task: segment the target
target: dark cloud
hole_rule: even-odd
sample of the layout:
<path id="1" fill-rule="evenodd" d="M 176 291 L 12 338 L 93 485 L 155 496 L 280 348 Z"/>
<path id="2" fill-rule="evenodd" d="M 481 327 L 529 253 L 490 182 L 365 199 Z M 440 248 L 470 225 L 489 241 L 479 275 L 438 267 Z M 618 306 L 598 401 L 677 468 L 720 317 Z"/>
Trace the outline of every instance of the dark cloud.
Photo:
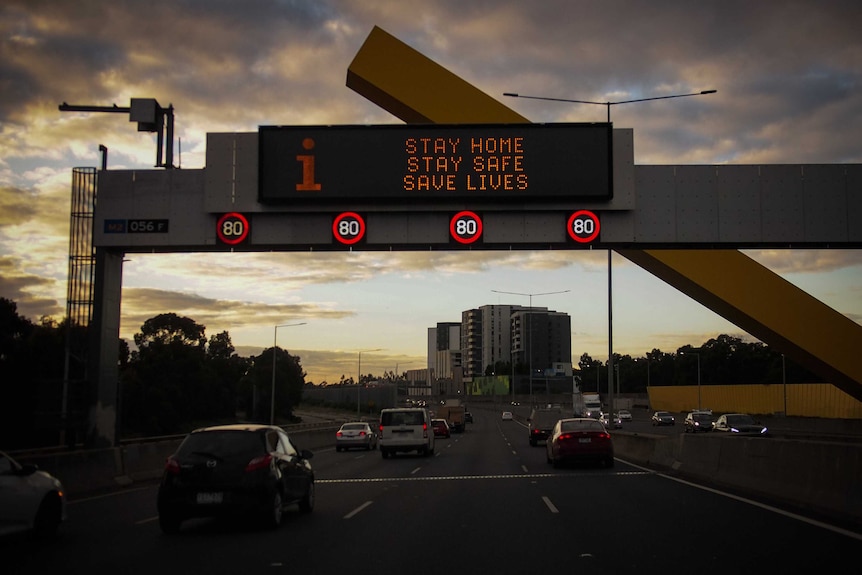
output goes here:
<path id="1" fill-rule="evenodd" d="M 326 309 L 312 303 L 288 304 L 272 304 L 243 301 L 226 300 L 167 290 L 128 287 L 122 290 L 122 320 L 121 333 L 123 337 L 128 337 L 137 332 L 146 320 L 163 313 L 175 313 L 185 316 L 206 327 L 208 335 L 258 325 L 273 325 L 300 318 L 304 321 L 311 319 L 322 319 L 331 320 L 354 316 L 354 312 L 347 310 L 334 310 Z"/>

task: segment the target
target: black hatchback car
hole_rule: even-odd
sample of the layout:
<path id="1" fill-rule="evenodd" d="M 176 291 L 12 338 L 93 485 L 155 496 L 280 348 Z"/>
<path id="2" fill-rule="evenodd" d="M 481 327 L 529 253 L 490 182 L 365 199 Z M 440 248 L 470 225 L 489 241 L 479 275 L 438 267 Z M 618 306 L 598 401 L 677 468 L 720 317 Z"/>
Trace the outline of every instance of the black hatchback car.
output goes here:
<path id="1" fill-rule="evenodd" d="M 217 517 L 242 515 L 256 517 L 266 526 L 275 529 L 281 522 L 283 512 L 288 505 L 297 504 L 301 512 L 310 512 L 314 505 L 314 474 L 309 460 L 313 455 L 309 450 L 299 450 L 282 429 L 276 426 L 252 424 L 235 424 L 197 429 L 188 434 L 175 453 L 168 458 L 159 489 L 157 502 L 160 527 L 167 534 L 176 533 L 185 519 L 196 517 Z"/>

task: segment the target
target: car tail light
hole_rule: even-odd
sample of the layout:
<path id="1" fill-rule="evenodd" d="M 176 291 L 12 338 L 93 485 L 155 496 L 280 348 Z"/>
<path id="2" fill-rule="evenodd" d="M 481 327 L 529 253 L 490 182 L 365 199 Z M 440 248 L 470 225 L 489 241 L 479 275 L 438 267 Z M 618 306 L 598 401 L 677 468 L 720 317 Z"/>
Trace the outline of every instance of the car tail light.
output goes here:
<path id="1" fill-rule="evenodd" d="M 573 438 L 573 435 L 569 433 L 565 433 L 558 436 L 558 440 L 560 441 L 569 440 Z"/>
<path id="2" fill-rule="evenodd" d="M 172 475 L 178 475 L 180 472 L 180 466 L 177 460 L 172 457 L 168 457 L 166 461 L 165 468 L 165 472 Z"/>
<path id="3" fill-rule="evenodd" d="M 364 437 L 366 434 L 366 432 L 364 431 L 360 431 L 360 437 Z"/>
<path id="4" fill-rule="evenodd" d="M 423 438 L 427 438 L 428 436 L 428 425 L 427 423 L 423 423 Z"/>
<path id="5" fill-rule="evenodd" d="M 246 472 L 250 472 L 261 469 L 269 468 L 272 462 L 272 455 L 267 453 L 265 455 L 257 457 L 253 459 L 246 465 L 245 470 Z"/>
<path id="6" fill-rule="evenodd" d="M 342 431 L 338 430 L 340 431 L 337 431 L 336 435 L 338 436 L 336 437 L 342 437 Z"/>

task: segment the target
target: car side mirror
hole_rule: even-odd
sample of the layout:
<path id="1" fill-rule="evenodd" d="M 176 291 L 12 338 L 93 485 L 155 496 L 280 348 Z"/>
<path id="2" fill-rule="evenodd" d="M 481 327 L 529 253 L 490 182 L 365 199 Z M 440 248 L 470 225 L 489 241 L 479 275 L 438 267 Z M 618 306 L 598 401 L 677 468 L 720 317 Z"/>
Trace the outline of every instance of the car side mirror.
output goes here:
<path id="1" fill-rule="evenodd" d="M 17 474 L 24 476 L 28 476 L 34 474 L 39 469 L 38 465 L 34 464 L 22 464 L 20 470 Z"/>

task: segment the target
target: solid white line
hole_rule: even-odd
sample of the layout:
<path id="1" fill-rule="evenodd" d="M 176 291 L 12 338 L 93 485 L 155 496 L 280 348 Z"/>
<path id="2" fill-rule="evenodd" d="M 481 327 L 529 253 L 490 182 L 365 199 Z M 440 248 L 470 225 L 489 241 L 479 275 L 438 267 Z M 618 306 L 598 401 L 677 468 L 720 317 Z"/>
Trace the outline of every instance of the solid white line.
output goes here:
<path id="1" fill-rule="evenodd" d="M 133 492 L 149 489 L 157 489 L 159 485 L 155 484 L 155 485 L 144 486 L 136 488 L 125 488 L 115 492 L 108 493 L 77 499 L 67 501 L 67 505 L 73 505 L 105 498 L 118 496 Z"/>
<path id="2" fill-rule="evenodd" d="M 790 518 L 835 532 L 862 541 L 862 534 L 800 515 L 740 496 L 725 492 L 709 487 L 658 472 L 652 471 L 654 475 L 686 485 L 735 500 L 741 502 Z M 641 469 L 648 470 L 640 466 L 620 459 L 628 465 Z"/>
<path id="3" fill-rule="evenodd" d="M 141 520 L 135 522 L 135 525 L 140 525 L 152 522 L 158 520 L 158 516 L 153 516 L 155 517 L 152 517 Z"/>
<path id="4" fill-rule="evenodd" d="M 547 496 L 542 496 L 542 499 L 548 508 L 551 512 L 552 513 L 559 513 L 559 511 L 553 504 Z"/>
<path id="5" fill-rule="evenodd" d="M 372 501 L 366 501 L 366 502 L 346 515 L 345 514 L 344 519 L 349 519 L 351 518 L 372 504 Z"/>
<path id="6" fill-rule="evenodd" d="M 528 473 L 528 470 L 526 466 L 524 465 L 521 466 L 521 467 L 524 472 L 527 473 Z"/>
<path id="7" fill-rule="evenodd" d="M 409 473 L 412 475 L 413 475 L 417 473 L 421 468 L 422 467 L 418 467 L 416 468 Z"/>

